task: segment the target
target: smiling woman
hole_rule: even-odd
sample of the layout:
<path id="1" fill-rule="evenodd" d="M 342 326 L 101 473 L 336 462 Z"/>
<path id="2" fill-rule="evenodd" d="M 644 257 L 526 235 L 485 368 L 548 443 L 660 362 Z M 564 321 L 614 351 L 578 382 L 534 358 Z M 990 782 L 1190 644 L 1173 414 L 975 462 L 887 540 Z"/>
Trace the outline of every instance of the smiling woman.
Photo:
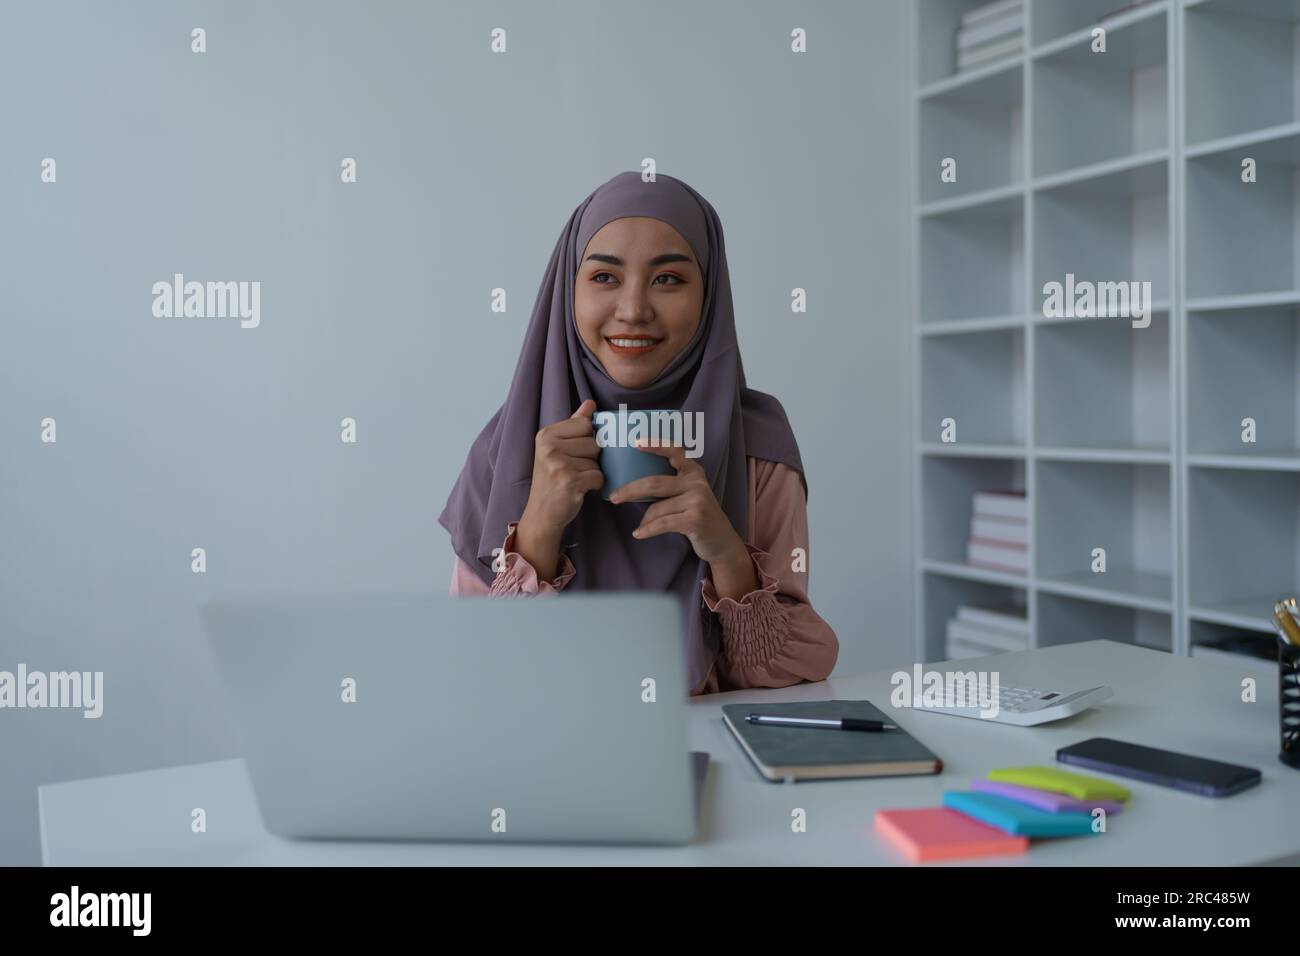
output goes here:
<path id="1" fill-rule="evenodd" d="M 641 388 L 652 382 L 672 359 L 690 342 L 700 324 L 704 293 L 703 275 L 685 240 L 669 223 L 650 217 L 624 217 L 607 223 L 591 237 L 574 288 L 574 310 L 577 329 L 584 343 L 616 381 L 628 388 Z"/>
<path id="2" fill-rule="evenodd" d="M 556 245 L 536 303 L 508 396 L 477 437 L 439 520 L 450 533 L 457 557 L 450 593 L 507 596 L 582 590 L 654 590 L 675 593 L 682 601 L 689 687 L 695 693 L 823 680 L 839 655 L 836 634 L 812 608 L 807 593 L 807 483 L 793 432 L 779 400 L 747 386 L 738 348 L 721 222 L 712 206 L 686 183 L 665 175 L 647 183 L 630 171 L 603 184 L 574 211 Z M 623 408 L 680 410 L 703 424 L 702 455 L 689 457 L 685 446 L 641 447 L 668 460 L 675 473 L 632 480 L 606 499 L 589 493 L 604 485 L 591 415 Z"/>

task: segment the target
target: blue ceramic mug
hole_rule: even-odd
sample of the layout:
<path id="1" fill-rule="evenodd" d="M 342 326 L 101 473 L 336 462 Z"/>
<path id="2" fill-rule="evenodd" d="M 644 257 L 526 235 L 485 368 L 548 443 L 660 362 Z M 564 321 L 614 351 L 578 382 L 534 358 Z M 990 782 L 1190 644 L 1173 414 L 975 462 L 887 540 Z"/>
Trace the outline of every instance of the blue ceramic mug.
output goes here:
<path id="1" fill-rule="evenodd" d="M 606 479 L 601 491 L 602 498 L 608 500 L 613 492 L 624 485 L 637 479 L 654 475 L 676 475 L 676 470 L 665 457 L 630 446 L 615 444 L 602 445 L 599 456 L 599 466 Z M 592 414 L 593 430 L 597 432 L 607 424 L 614 434 L 618 434 L 618 412 L 608 411 L 599 411 Z M 634 500 L 642 502 L 650 502 L 660 500 L 654 496 Z M 676 410 L 644 410 L 648 414 L 653 411 L 668 412 Z"/>

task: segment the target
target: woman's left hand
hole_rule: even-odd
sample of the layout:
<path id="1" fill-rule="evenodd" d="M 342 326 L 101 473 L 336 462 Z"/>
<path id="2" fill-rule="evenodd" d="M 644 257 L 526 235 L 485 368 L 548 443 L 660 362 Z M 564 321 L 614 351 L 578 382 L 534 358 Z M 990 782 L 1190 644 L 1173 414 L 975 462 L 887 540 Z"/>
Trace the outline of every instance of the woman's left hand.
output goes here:
<path id="1" fill-rule="evenodd" d="M 743 541 L 716 499 L 703 468 L 685 455 L 685 448 L 680 445 L 651 445 L 644 439 L 634 443 L 640 450 L 665 457 L 676 470 L 677 475 L 656 475 L 637 479 L 618 488 L 611 496 L 611 502 L 618 503 L 651 496 L 662 499 L 650 505 L 634 535 L 639 541 L 668 532 L 677 532 L 687 536 L 698 558 L 711 564 L 743 558 L 748 563 L 748 553 Z"/>

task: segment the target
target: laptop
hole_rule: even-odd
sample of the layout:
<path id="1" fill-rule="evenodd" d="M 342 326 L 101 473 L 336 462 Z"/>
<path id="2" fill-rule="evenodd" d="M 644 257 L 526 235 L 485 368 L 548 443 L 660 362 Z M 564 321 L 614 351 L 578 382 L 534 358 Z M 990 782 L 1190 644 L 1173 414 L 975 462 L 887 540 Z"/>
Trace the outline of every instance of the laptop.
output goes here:
<path id="1" fill-rule="evenodd" d="M 200 609 L 201 621 L 228 701 L 266 830 L 284 837 L 519 842 L 684 844 L 696 837 L 707 755 L 688 752 L 686 679 L 680 608 L 674 595 L 642 592 L 607 592 L 511 599 L 404 594 L 243 597 L 211 600 Z"/>

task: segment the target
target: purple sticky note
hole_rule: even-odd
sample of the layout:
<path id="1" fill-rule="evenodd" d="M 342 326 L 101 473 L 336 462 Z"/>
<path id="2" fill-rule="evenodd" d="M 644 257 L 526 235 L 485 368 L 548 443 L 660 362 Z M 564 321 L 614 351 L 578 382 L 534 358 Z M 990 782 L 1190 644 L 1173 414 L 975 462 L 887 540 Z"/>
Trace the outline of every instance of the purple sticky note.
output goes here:
<path id="1" fill-rule="evenodd" d="M 998 794 L 1031 806 L 1051 812 L 1078 812 L 1089 813 L 1096 808 L 1102 808 L 1108 815 L 1120 813 L 1123 806 L 1121 802 L 1106 800 L 1082 801 L 1062 794 L 1014 784 L 984 779 L 974 779 L 971 784 L 973 790 Z"/>

